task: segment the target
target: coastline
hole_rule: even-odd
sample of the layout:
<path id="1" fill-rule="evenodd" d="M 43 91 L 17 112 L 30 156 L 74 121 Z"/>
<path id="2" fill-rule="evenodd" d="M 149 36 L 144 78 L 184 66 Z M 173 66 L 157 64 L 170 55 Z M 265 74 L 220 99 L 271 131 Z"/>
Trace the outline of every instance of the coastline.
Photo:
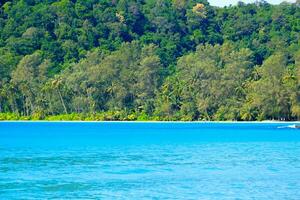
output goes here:
<path id="1" fill-rule="evenodd" d="M 67 121 L 62 121 L 40 120 L 2 120 L 4 121 L 0 121 L 0 123 L 150 123 L 175 124 L 173 123 L 180 124 L 201 124 L 216 123 L 231 124 L 235 123 L 240 124 L 300 124 L 300 121 L 83 121 L 77 120 L 71 121 L 65 120 Z"/>

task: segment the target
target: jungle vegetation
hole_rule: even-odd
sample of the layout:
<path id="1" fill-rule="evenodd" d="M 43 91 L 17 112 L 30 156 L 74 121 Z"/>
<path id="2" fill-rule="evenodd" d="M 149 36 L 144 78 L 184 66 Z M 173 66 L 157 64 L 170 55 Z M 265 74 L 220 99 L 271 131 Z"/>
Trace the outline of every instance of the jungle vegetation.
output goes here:
<path id="1" fill-rule="evenodd" d="M 258 1 L 252 4 L 238 3 L 238 5 L 221 8 L 210 6 L 206 0 L 13 0 L 0 2 L 0 120 L 34 119 L 61 120 L 181 120 L 185 121 L 208 120 L 300 120 L 300 2 L 271 5 L 264 1 Z"/>

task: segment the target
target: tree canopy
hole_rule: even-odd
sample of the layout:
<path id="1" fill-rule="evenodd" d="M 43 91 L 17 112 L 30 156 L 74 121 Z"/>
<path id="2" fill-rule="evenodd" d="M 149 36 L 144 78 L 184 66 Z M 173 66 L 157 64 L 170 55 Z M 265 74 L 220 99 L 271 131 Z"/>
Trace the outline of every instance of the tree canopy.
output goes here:
<path id="1" fill-rule="evenodd" d="M 51 119 L 51 116 L 84 116 L 89 119 L 110 120 L 271 120 L 300 120 L 300 9 L 299 2 L 273 5 L 261 0 L 251 4 L 239 3 L 238 5 L 221 8 L 210 6 L 207 0 L 12 0 L 0 2 L 0 113 L 11 113 L 7 115 L 36 119 Z M 1 114 L 0 120 L 6 116 Z"/>

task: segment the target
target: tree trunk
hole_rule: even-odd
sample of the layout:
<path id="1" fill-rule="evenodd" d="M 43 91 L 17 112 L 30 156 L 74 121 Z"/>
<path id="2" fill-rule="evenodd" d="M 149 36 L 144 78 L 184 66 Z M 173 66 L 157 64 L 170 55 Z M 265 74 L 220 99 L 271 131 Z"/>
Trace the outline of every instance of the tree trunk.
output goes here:
<path id="1" fill-rule="evenodd" d="M 54 112 L 53 107 L 51 102 L 51 98 L 49 94 L 47 96 L 48 98 L 49 106 L 51 114 L 54 115 Z"/>
<path id="2" fill-rule="evenodd" d="M 64 110 L 65 113 L 68 114 L 66 106 L 63 99 L 60 91 L 58 87 L 58 92 L 61 102 L 63 106 Z"/>

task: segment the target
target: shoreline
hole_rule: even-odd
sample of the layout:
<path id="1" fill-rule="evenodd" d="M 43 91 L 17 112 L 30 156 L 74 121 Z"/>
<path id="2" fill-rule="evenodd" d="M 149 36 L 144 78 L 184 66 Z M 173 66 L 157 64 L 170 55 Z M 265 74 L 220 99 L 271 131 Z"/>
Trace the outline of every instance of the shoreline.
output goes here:
<path id="1" fill-rule="evenodd" d="M 300 121 L 82 121 L 78 120 L 70 121 L 55 121 L 39 120 L 33 121 L 35 120 L 2 120 L 4 121 L 0 121 L 0 123 L 150 123 L 175 124 L 173 123 L 180 124 L 201 124 L 214 123 L 233 124 L 235 123 L 240 124 L 300 124 Z"/>

